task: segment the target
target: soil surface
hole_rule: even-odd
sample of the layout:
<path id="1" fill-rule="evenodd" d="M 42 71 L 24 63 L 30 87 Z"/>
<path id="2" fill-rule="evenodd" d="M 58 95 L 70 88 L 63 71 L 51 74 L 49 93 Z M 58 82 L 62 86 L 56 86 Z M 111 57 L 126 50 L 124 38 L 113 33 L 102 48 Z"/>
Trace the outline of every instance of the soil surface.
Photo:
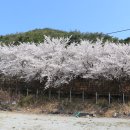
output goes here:
<path id="1" fill-rule="evenodd" d="M 30 114 L 26 113 L 22 114 L 23 113 L 7 112 L 0 112 L 0 130 L 130 130 L 130 119 L 126 119 L 108 118 L 78 118 L 71 116 L 58 115 L 34 114 Z"/>

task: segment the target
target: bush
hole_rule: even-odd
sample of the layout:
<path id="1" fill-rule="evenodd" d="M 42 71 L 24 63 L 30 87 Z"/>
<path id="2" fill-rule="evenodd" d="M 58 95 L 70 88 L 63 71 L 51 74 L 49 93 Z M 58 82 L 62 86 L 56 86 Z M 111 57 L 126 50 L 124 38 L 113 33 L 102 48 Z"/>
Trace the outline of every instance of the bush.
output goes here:
<path id="1" fill-rule="evenodd" d="M 34 97 L 31 95 L 27 96 L 25 96 L 20 99 L 18 105 L 23 106 L 27 106 L 32 104 L 36 101 L 34 101 Z"/>
<path id="2" fill-rule="evenodd" d="M 105 99 L 99 99 L 97 103 L 97 105 L 103 108 L 105 107 L 109 107 L 107 106 L 109 105 L 107 100 Z"/>

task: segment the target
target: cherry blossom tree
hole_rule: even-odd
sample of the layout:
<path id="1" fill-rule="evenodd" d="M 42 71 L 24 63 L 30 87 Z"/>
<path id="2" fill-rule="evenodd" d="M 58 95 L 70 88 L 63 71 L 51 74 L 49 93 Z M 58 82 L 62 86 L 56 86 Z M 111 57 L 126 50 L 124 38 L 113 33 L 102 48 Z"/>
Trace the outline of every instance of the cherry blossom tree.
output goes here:
<path id="1" fill-rule="evenodd" d="M 9 77 L 15 77 L 24 79 L 26 82 L 30 82 L 33 80 L 38 80 L 41 82 L 46 82 L 45 86 L 46 88 L 51 87 L 55 87 L 60 86 L 63 84 L 69 84 L 70 81 L 79 77 L 86 79 L 97 79 L 101 77 L 107 80 L 112 80 L 119 79 L 125 77 L 130 78 L 130 44 L 111 43 L 107 42 L 102 45 L 102 40 L 97 40 L 96 43 L 92 43 L 89 41 L 83 41 L 79 44 L 73 43 L 68 46 L 69 38 L 52 38 L 45 36 L 45 40 L 44 43 L 37 44 L 33 43 L 22 43 L 16 46 L 9 45 L 11 46 L 0 45 L 0 74 Z"/>

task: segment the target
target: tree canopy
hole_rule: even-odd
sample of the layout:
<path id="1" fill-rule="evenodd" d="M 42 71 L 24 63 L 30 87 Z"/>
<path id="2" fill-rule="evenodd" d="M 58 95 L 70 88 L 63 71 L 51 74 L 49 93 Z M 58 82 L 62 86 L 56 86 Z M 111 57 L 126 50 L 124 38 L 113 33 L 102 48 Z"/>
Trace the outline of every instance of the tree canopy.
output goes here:
<path id="1" fill-rule="evenodd" d="M 34 81 L 32 80 L 37 80 L 41 82 L 45 82 L 45 88 L 51 87 L 55 87 L 60 86 L 63 84 L 69 84 L 71 80 L 75 79 L 78 77 L 85 79 L 98 79 L 102 77 L 107 80 L 117 80 L 125 78 L 126 79 L 130 79 L 130 45 L 121 43 L 115 44 L 107 41 L 105 44 L 102 44 L 102 40 L 98 40 L 95 42 L 87 40 L 81 40 L 80 43 L 81 44 L 73 43 L 68 46 L 69 38 L 53 38 L 45 36 L 44 42 L 37 45 L 33 43 L 24 43 L 16 46 L 12 45 L 7 46 L 5 45 L 0 46 L 0 75 L 8 77 L 16 77 L 19 79 L 23 79 L 27 82 Z"/>

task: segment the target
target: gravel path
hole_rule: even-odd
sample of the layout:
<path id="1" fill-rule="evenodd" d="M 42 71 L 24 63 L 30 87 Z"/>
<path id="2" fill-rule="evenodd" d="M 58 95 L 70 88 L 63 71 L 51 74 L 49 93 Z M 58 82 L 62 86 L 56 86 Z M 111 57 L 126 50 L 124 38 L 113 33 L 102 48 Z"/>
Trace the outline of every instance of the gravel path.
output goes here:
<path id="1" fill-rule="evenodd" d="M 0 112 L 0 130 L 130 130 L 130 120 L 128 119 L 123 119 L 105 118 L 80 118 L 64 116 L 54 115 L 44 115 L 26 114 L 15 113 L 5 112 Z"/>

